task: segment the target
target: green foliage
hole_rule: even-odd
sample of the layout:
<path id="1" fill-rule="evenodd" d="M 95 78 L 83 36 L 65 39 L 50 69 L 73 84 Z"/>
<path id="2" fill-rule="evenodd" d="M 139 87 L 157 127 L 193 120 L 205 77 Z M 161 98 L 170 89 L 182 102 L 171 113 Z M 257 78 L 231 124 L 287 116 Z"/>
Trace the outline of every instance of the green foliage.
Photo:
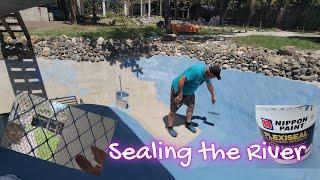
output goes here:
<path id="1" fill-rule="evenodd" d="M 237 44 L 242 45 L 256 47 L 263 47 L 271 49 L 279 49 L 283 46 L 294 46 L 299 49 L 309 49 L 313 50 L 320 49 L 320 45 L 319 43 L 315 43 L 311 41 L 303 39 L 293 38 L 282 37 L 270 36 L 248 36 L 246 37 L 238 37 L 234 40 Z"/>
<path id="2" fill-rule="evenodd" d="M 160 29 L 156 27 L 152 27 L 134 28 L 130 28 L 118 27 L 120 28 L 116 28 L 108 29 L 100 28 L 96 31 L 90 32 L 85 32 L 78 34 L 81 36 L 92 39 L 97 39 L 98 37 L 102 37 L 106 39 L 112 38 L 113 39 L 132 39 L 140 37 L 148 37 L 146 38 L 153 37 L 161 36 L 165 33 L 164 30 Z"/>
<path id="3" fill-rule="evenodd" d="M 47 130 L 39 127 L 40 128 L 38 128 L 34 130 L 34 134 L 36 142 L 39 147 L 36 149 L 37 157 L 41 158 L 39 159 L 47 160 L 52 156 L 51 151 L 54 153 L 58 146 L 60 141 L 58 137 L 53 133 Z M 48 142 L 44 142 L 46 141 L 46 136 L 49 140 Z"/>
<path id="4" fill-rule="evenodd" d="M 65 28 L 53 29 L 38 29 L 30 31 L 30 35 L 37 35 L 41 37 L 48 36 L 57 36 L 66 35 L 70 37 L 77 37 L 82 36 L 87 38 L 96 39 L 102 37 L 106 39 L 110 38 L 115 39 L 122 39 L 142 37 L 153 37 L 162 36 L 166 31 L 155 26 L 146 26 L 142 27 L 130 25 L 131 24 L 126 22 L 127 27 L 118 25 L 114 26 L 85 26 L 77 25 L 69 26 Z M 119 20 L 116 21 L 119 22 Z"/>
<path id="5" fill-rule="evenodd" d="M 39 157 L 40 159 L 47 160 L 51 157 L 51 151 L 54 153 L 58 146 L 60 141 L 59 138 L 60 137 L 55 136 L 55 134 L 45 129 L 39 127 L 34 127 L 30 125 L 27 125 L 26 128 L 27 131 L 31 131 L 31 133 L 33 133 L 35 141 L 36 141 L 36 146 L 38 146 L 40 147 L 37 147 L 35 153 L 36 153 L 36 157 Z M 49 140 L 47 143 L 46 140 L 46 136 Z"/>
<path id="6" fill-rule="evenodd" d="M 318 12 L 319 16 L 313 16 L 309 18 L 304 18 L 306 19 L 302 22 L 304 23 L 300 23 L 303 25 L 304 29 L 311 30 L 316 30 L 314 31 L 320 30 L 320 12 L 319 14 Z"/>
<path id="7" fill-rule="evenodd" d="M 116 16 L 117 15 L 113 12 L 111 11 L 107 11 L 109 12 L 106 12 L 106 16 L 103 18 L 111 18 Z"/>
<path id="8" fill-rule="evenodd" d="M 117 14 L 121 13 L 122 9 L 122 2 L 120 1 L 110 1 L 110 9 L 111 9 Z"/>

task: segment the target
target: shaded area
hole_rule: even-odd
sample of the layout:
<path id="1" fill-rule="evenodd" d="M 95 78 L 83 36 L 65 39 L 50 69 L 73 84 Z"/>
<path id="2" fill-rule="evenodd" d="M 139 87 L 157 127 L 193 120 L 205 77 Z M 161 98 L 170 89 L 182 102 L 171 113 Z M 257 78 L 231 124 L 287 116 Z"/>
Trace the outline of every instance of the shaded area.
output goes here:
<path id="1" fill-rule="evenodd" d="M 146 179 L 146 180 L 155 179 L 174 179 L 170 173 L 159 161 L 141 160 L 132 162 L 126 161 L 116 161 L 109 158 L 109 156 L 105 162 L 104 169 L 101 176 L 97 177 L 80 171 L 68 168 L 44 161 L 35 158 L 11 151 L 1 148 L 0 149 L 0 160 L 7 163 L 0 163 L 0 174 L 14 174 L 24 180 L 42 179 L 50 179 L 55 180 L 58 173 L 59 175 L 59 179 L 68 179 L 73 178 L 78 180 L 85 179 L 137 179 L 141 180 Z M 105 106 L 86 104 L 81 104 L 76 106 L 77 108 L 104 116 L 105 116 L 111 119 L 117 120 L 117 126 L 113 136 L 113 140 L 121 143 L 124 147 L 128 145 L 133 145 L 137 147 L 141 147 L 145 145 L 139 138 L 119 117 L 111 108 Z"/>
<path id="2" fill-rule="evenodd" d="M 174 118 L 173 126 L 180 126 L 185 125 L 186 120 L 186 116 L 184 115 L 179 114 L 175 114 L 175 120 Z M 214 126 L 214 123 L 208 122 L 207 123 L 207 118 L 204 116 L 200 116 L 194 115 L 193 117 L 192 115 L 192 120 L 199 120 L 204 121 L 202 122 L 208 125 L 213 126 Z M 166 128 L 168 127 L 168 115 L 167 115 L 163 117 L 163 121 Z M 198 123 L 194 122 L 190 122 L 194 125 L 192 126 L 198 127 Z"/>
<path id="3" fill-rule="evenodd" d="M 35 94 L 43 98 L 47 98 L 47 96 L 42 78 L 35 54 L 33 48 L 30 36 L 28 31 L 19 12 L 2 17 L 0 17 L 2 29 L 0 31 L 0 37 L 1 49 L 2 53 L 7 69 L 13 92 L 16 96 L 20 92 L 27 92 L 31 94 Z M 16 37 L 15 32 L 24 34 L 26 43 L 18 42 Z M 8 33 L 12 39 L 12 43 L 5 42 L 4 37 L 4 33 Z"/>
<path id="4" fill-rule="evenodd" d="M 153 179 L 174 179 L 168 170 L 158 161 L 154 160 L 155 161 L 145 160 L 147 159 L 135 160 L 134 162 L 126 161 L 117 161 L 113 160 L 108 156 L 107 160 L 106 160 L 104 168 L 104 172 L 102 173 L 101 177 L 106 177 L 110 179 L 128 179 L 126 178 L 135 179 L 144 179 L 148 180 Z M 117 124 L 116 129 L 113 136 L 113 142 L 118 142 L 123 146 L 121 147 L 126 147 L 130 145 L 136 147 L 141 147 L 145 145 L 139 138 L 119 117 L 112 109 L 106 106 L 94 105 L 86 104 L 88 105 L 78 105 L 77 108 L 94 113 L 109 117 L 109 118 L 117 120 Z"/>
<path id="5" fill-rule="evenodd" d="M 14 151 L 41 159 L 56 163 L 71 168 L 80 169 L 78 164 L 75 161 L 75 157 L 80 154 L 92 162 L 94 161 L 90 149 L 93 146 L 103 149 L 110 144 L 116 124 L 115 120 L 70 106 L 25 93 L 21 93 L 16 96 L 16 100 L 13 105 L 4 134 L 1 138 L 1 146 Z"/>

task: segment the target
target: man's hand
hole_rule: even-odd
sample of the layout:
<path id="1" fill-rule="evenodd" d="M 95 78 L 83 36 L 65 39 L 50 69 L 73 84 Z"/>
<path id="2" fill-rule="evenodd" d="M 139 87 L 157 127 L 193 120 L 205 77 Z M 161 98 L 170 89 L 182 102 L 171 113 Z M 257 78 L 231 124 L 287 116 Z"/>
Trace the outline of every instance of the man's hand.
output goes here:
<path id="1" fill-rule="evenodd" d="M 179 104 L 182 100 L 182 96 L 183 98 L 182 94 L 179 94 L 175 99 L 176 104 Z"/>
<path id="2" fill-rule="evenodd" d="M 216 100 L 216 98 L 217 97 L 213 96 L 212 96 L 211 100 L 212 98 L 212 103 L 215 104 Z"/>

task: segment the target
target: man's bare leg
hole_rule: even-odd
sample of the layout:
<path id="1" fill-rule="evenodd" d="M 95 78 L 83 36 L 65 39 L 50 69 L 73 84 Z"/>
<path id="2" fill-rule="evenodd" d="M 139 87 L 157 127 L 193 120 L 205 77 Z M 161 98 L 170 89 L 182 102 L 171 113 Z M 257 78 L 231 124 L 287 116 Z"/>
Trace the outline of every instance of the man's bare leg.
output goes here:
<path id="1" fill-rule="evenodd" d="M 193 107 L 189 107 L 189 105 L 186 112 L 186 121 L 187 123 L 191 123 L 192 118 L 193 114 L 194 107 L 193 109 Z"/>
<path id="2" fill-rule="evenodd" d="M 173 113 L 170 109 L 168 116 L 168 127 L 173 127 L 173 123 L 175 115 L 175 113 Z"/>
<path id="3" fill-rule="evenodd" d="M 177 133 L 176 132 L 173 128 L 173 124 L 175 113 L 174 113 L 170 110 L 169 114 L 168 115 L 168 128 L 167 130 L 169 134 L 173 137 L 177 137 Z"/>
<path id="4" fill-rule="evenodd" d="M 195 128 L 191 123 L 192 118 L 193 114 L 193 111 L 194 107 L 192 107 L 188 106 L 186 114 L 186 125 L 185 123 L 186 128 L 190 130 L 191 132 L 196 133 L 196 129 Z"/>

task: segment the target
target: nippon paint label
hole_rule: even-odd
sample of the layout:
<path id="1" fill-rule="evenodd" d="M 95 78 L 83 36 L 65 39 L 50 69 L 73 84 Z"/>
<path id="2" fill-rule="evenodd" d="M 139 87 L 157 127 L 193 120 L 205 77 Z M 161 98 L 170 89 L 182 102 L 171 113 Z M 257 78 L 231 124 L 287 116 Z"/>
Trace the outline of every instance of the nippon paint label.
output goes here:
<path id="1" fill-rule="evenodd" d="M 316 106 L 312 105 L 256 105 L 256 121 L 260 130 L 264 140 L 268 143 L 268 145 L 276 147 L 276 146 L 280 147 L 280 150 L 288 147 L 293 148 L 297 148 L 301 146 L 306 146 L 306 150 L 301 151 L 301 157 L 300 161 L 305 159 L 310 154 L 312 146 L 313 135 L 316 118 L 316 114 L 317 110 Z M 285 164 L 291 164 L 299 162 L 299 159 L 286 160 L 280 158 L 276 159 L 273 159 L 277 162 Z"/>

